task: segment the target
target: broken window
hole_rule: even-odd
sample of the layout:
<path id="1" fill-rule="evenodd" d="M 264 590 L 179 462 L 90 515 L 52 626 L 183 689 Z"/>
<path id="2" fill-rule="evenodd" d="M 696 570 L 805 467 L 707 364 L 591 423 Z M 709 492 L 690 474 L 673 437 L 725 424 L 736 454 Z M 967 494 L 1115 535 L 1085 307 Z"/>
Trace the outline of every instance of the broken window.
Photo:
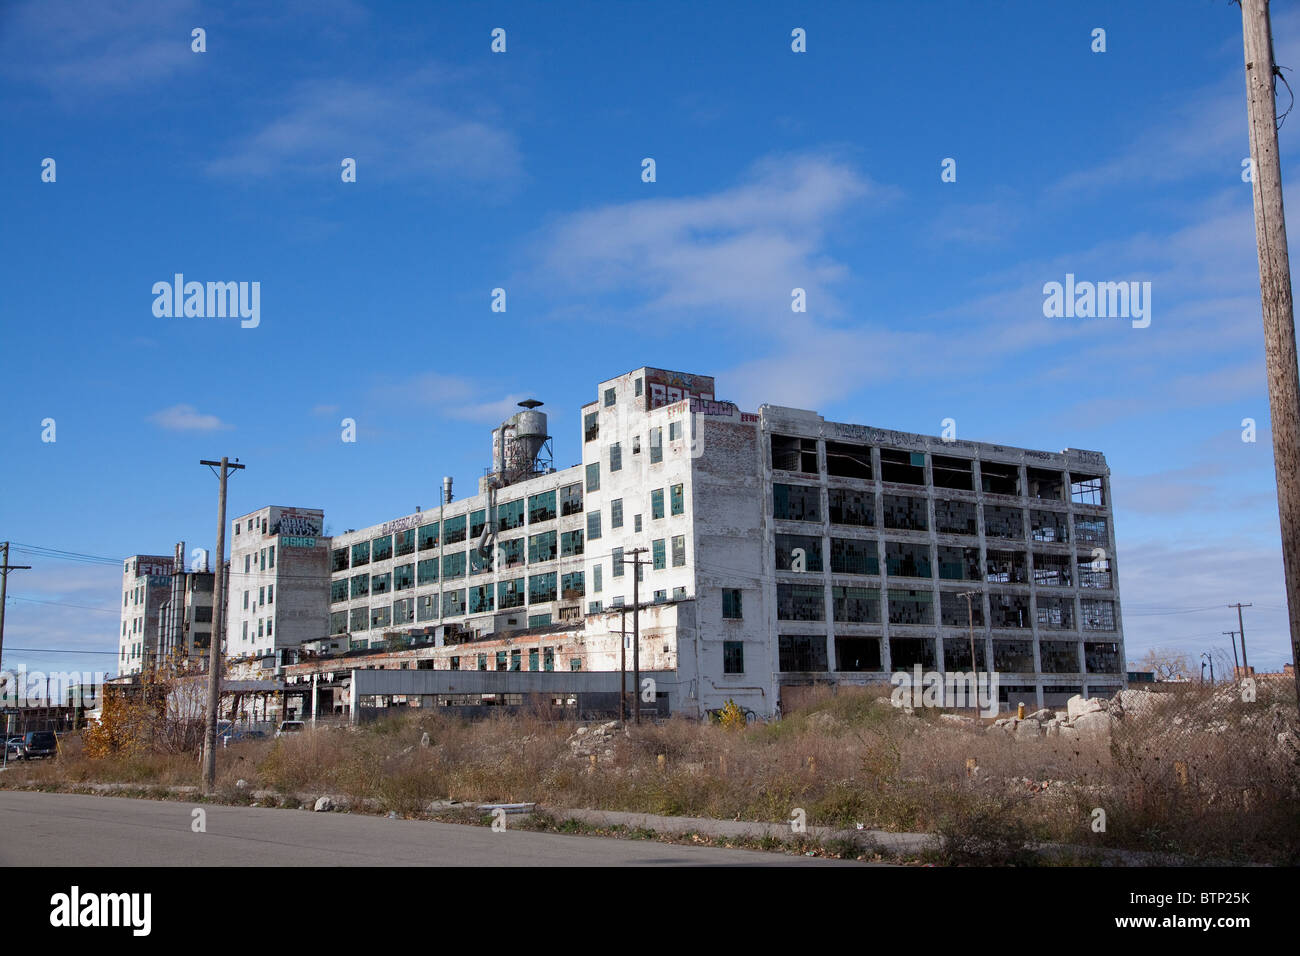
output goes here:
<path id="1" fill-rule="evenodd" d="M 654 489 L 651 493 L 651 504 L 652 520 L 663 519 L 665 516 L 664 489 Z"/>
<path id="2" fill-rule="evenodd" d="M 373 539 L 371 543 L 371 556 L 373 561 L 377 563 L 391 558 L 393 551 L 391 534 Z"/>
<path id="3" fill-rule="evenodd" d="M 557 575 L 553 572 L 528 576 L 528 604 L 546 603 L 556 600 L 557 590 Z"/>
<path id="4" fill-rule="evenodd" d="M 491 572 L 493 568 L 493 554 L 490 550 L 486 555 L 480 553 L 477 548 L 473 548 L 468 551 L 469 559 L 469 571 L 470 575 L 474 575 Z"/>
<path id="5" fill-rule="evenodd" d="M 609 469 L 611 473 L 621 470 L 622 466 L 621 461 L 621 443 L 616 442 L 609 446 Z"/>
<path id="6" fill-rule="evenodd" d="M 430 558 L 422 560 L 417 563 L 417 584 L 421 585 L 438 581 L 438 558 Z"/>
<path id="7" fill-rule="evenodd" d="M 616 388 L 606 388 L 604 395 L 604 403 L 605 407 L 611 407 L 615 405 L 616 399 Z"/>
<path id="8" fill-rule="evenodd" d="M 654 570 L 663 570 L 666 566 L 666 552 L 664 539 L 656 539 L 652 541 L 652 566 Z"/>
<path id="9" fill-rule="evenodd" d="M 1020 470 L 1018 465 L 986 461 L 980 462 L 982 488 L 985 493 L 1005 495 L 1017 495 L 1021 494 L 1020 475 Z"/>
<path id="10" fill-rule="evenodd" d="M 1065 542 L 1069 540 L 1068 521 L 1067 515 L 1063 512 L 1031 510 L 1031 535 L 1033 540 L 1043 542 Z"/>
<path id="11" fill-rule="evenodd" d="M 1114 631 L 1116 627 L 1113 601 L 1090 599 L 1080 599 L 1080 612 L 1083 630 L 1090 631 Z"/>
<path id="12" fill-rule="evenodd" d="M 347 578 L 340 578 L 332 581 L 330 597 L 331 603 L 336 603 L 348 600 L 349 583 Z"/>
<path id="13" fill-rule="evenodd" d="M 583 531 L 579 529 L 573 531 L 565 532 L 560 535 L 560 556 L 575 556 L 584 554 L 584 544 Z"/>
<path id="14" fill-rule="evenodd" d="M 449 554 L 444 554 L 442 560 L 442 575 L 444 579 L 453 579 L 465 576 L 466 570 L 466 559 L 465 552 L 457 552 Z"/>
<path id="15" fill-rule="evenodd" d="M 831 569 L 833 573 L 879 575 L 879 564 L 877 542 L 873 539 L 851 539 L 831 538 Z"/>
<path id="16" fill-rule="evenodd" d="M 528 537 L 528 558 L 530 564 L 553 560 L 556 556 L 557 540 L 557 535 L 555 531 L 550 531 Z"/>
<path id="17" fill-rule="evenodd" d="M 663 457 L 663 431 L 662 427 L 650 428 L 649 434 L 650 454 L 650 463 L 652 464 L 661 462 Z"/>
<path id="18" fill-rule="evenodd" d="M 684 514 L 684 484 L 679 483 L 671 486 L 669 490 L 670 508 L 671 515 L 675 516 Z"/>
<path id="19" fill-rule="evenodd" d="M 984 509 L 985 534 L 989 537 L 995 537 L 1019 539 L 1024 539 L 1024 522 L 1023 513 L 1019 508 L 995 506 L 985 504 Z"/>
<path id="20" fill-rule="evenodd" d="M 362 565 L 368 564 L 370 560 L 370 543 L 367 541 L 352 545 L 352 566 L 355 567 Z"/>
<path id="21" fill-rule="evenodd" d="M 1072 577 L 1071 558 L 1067 555 L 1052 554 L 1033 552 L 1033 582 L 1039 586 L 1066 587 L 1071 585 Z"/>
<path id="22" fill-rule="evenodd" d="M 392 623 L 395 625 L 400 625 L 412 623 L 414 614 L 414 600 L 411 598 L 405 598 L 394 602 L 392 606 Z"/>
<path id="23" fill-rule="evenodd" d="M 563 574 L 561 578 L 561 597 L 566 600 L 579 598 L 585 595 L 585 575 L 583 571 L 576 571 Z"/>
<path id="24" fill-rule="evenodd" d="M 994 667 L 997 672 L 1016 673 L 1035 673 L 1033 646 L 1031 641 L 1007 641 L 994 639 L 993 644 Z"/>
<path id="25" fill-rule="evenodd" d="M 728 588 L 722 588 L 722 615 L 723 619 L 738 620 L 743 618 L 742 607 L 742 589 Z"/>
<path id="26" fill-rule="evenodd" d="M 369 595 L 369 574 L 354 575 L 351 579 L 351 598 Z"/>
<path id="27" fill-rule="evenodd" d="M 367 607 L 353 608 L 350 613 L 350 617 L 349 630 L 353 632 L 368 630 L 369 613 Z"/>
<path id="28" fill-rule="evenodd" d="M 985 580 L 992 583 L 1021 584 L 1028 584 L 1028 562 L 1026 553 L 1022 551 L 989 550 L 987 554 Z"/>
<path id="29" fill-rule="evenodd" d="M 969 600 L 962 592 L 950 591 L 940 591 L 941 624 L 951 626 L 968 627 L 972 625 L 982 628 L 984 623 L 983 600 L 982 594 L 974 594 Z"/>
<path id="30" fill-rule="evenodd" d="M 1062 472 L 1054 470 L 1046 470 L 1029 467 L 1027 471 L 1028 496 L 1032 498 L 1064 501 L 1064 477 Z"/>
<path id="31" fill-rule="evenodd" d="M 873 478 L 870 446 L 831 441 L 827 440 L 826 445 L 827 475 L 868 480 Z"/>
<path id="32" fill-rule="evenodd" d="M 973 468 L 973 460 L 936 455 L 932 457 L 932 477 L 934 488 L 947 488 L 966 491 L 974 491 Z"/>
<path id="33" fill-rule="evenodd" d="M 847 586 L 832 586 L 832 605 L 833 621 L 841 623 L 879 623 L 881 618 L 881 605 L 880 592 L 878 588 Z"/>
<path id="34" fill-rule="evenodd" d="M 991 627 L 997 628 L 1030 628 L 1029 597 L 1015 594 L 997 593 L 989 593 Z"/>
<path id="35" fill-rule="evenodd" d="M 469 588 L 469 601 L 468 610 L 471 614 L 493 611 L 493 596 L 491 583 Z"/>
<path id="36" fill-rule="evenodd" d="M 835 636 L 835 654 L 837 671 L 850 672 L 874 672 L 882 670 L 880 639 L 875 637 Z"/>
<path id="37" fill-rule="evenodd" d="M 529 514 L 528 519 L 530 524 L 553 520 L 556 516 L 556 506 L 557 494 L 554 490 L 529 496 L 528 501 Z"/>
<path id="38" fill-rule="evenodd" d="M 589 412 L 584 417 L 584 442 L 590 442 L 595 440 L 599 436 L 598 416 L 598 412 Z"/>
<path id="39" fill-rule="evenodd" d="M 512 530 L 524 526 L 524 499 L 519 499 L 514 501 L 503 503 L 497 506 L 498 531 Z M 479 524 L 479 516 L 485 512 L 475 512 L 471 533 L 474 537 L 478 537 L 482 530 Z"/>
<path id="40" fill-rule="evenodd" d="M 452 591 L 445 591 L 442 596 L 444 617 L 462 615 L 466 613 L 467 606 L 465 588 Z"/>
<path id="41" fill-rule="evenodd" d="M 775 539 L 775 557 L 777 570 L 819 572 L 823 571 L 822 560 L 822 538 L 799 535 L 776 534 Z M 797 565 L 793 552 L 800 548 L 804 553 L 802 566 Z"/>
<path id="42" fill-rule="evenodd" d="M 978 536 L 978 516 L 974 502 L 958 500 L 935 499 L 934 503 L 936 531 L 940 533 Z"/>
<path id="43" fill-rule="evenodd" d="M 487 523 L 487 513 L 486 509 L 482 509 L 471 512 L 469 516 L 470 520 L 469 533 L 471 538 L 476 540 L 479 539 Z"/>
<path id="44" fill-rule="evenodd" d="M 874 492 L 833 487 L 828 489 L 828 509 L 830 522 L 836 524 L 866 527 L 873 527 L 875 523 L 875 499 Z"/>
<path id="45" fill-rule="evenodd" d="M 452 544 L 466 541 L 466 515 L 460 515 L 444 519 L 444 544 Z"/>
<path id="46" fill-rule="evenodd" d="M 886 482 L 920 485 L 925 485 L 925 454 L 921 452 L 912 452 L 882 448 L 880 452 L 881 466 L 881 479 Z"/>
<path id="47" fill-rule="evenodd" d="M 896 671 L 913 669 L 917 664 L 924 670 L 929 671 L 937 668 L 936 648 L 935 641 L 929 638 L 891 638 L 889 642 L 892 668 Z"/>
<path id="48" fill-rule="evenodd" d="M 1118 644 L 1109 642 L 1084 642 L 1086 673 L 1107 674 L 1119 674 L 1124 673 L 1121 663 Z"/>
<path id="49" fill-rule="evenodd" d="M 782 436 L 773 434 L 771 438 L 772 469 L 812 474 L 818 474 L 817 447 L 817 439 Z"/>
<path id="50" fill-rule="evenodd" d="M 371 579 L 370 590 L 370 594 L 380 594 L 387 593 L 391 587 L 391 571 L 383 574 L 372 575 Z"/>
<path id="51" fill-rule="evenodd" d="M 774 519 L 821 522 L 820 505 L 820 488 L 813 486 L 773 484 Z"/>
<path id="52" fill-rule="evenodd" d="M 823 621 L 825 616 L 824 605 L 824 592 L 821 584 L 802 584 L 779 581 L 777 584 L 778 620 L 792 620 Z"/>
<path id="53" fill-rule="evenodd" d="M 1076 515 L 1074 521 L 1076 540 L 1080 543 L 1099 543 L 1105 545 L 1108 541 L 1107 522 L 1105 518 Z"/>
<path id="54" fill-rule="evenodd" d="M 1102 478 L 1098 476 L 1091 476 L 1071 473 L 1071 499 L 1074 503 L 1079 504 L 1100 506 L 1105 504 Z"/>
<path id="55" fill-rule="evenodd" d="M 600 510 L 588 512 L 587 519 L 587 539 L 594 540 L 601 538 L 602 534 L 602 518 Z"/>
<path id="56" fill-rule="evenodd" d="M 982 635 L 976 635 L 974 643 L 975 659 L 973 665 L 971 659 L 971 644 L 969 635 L 964 637 L 952 637 L 944 638 L 944 668 L 946 672 L 981 670 L 987 670 L 985 641 Z"/>
<path id="57" fill-rule="evenodd" d="M 371 608 L 370 624 L 371 628 L 377 628 L 390 626 L 391 622 L 391 608 L 388 604 Z"/>
<path id="58" fill-rule="evenodd" d="M 330 613 L 329 626 L 329 633 L 333 635 L 347 632 L 347 627 L 348 611 L 340 611 Z"/>
<path id="59" fill-rule="evenodd" d="M 561 517 L 583 512 L 583 492 L 581 483 L 574 483 L 561 487 L 559 496 Z"/>
<path id="60" fill-rule="evenodd" d="M 823 635 L 780 635 L 778 639 L 779 645 L 779 669 L 783 672 L 827 671 L 826 642 Z"/>
<path id="61" fill-rule="evenodd" d="M 1041 666 L 1041 670 L 1046 673 L 1077 673 L 1080 668 L 1078 643 L 1073 641 L 1058 641 L 1042 640 L 1039 646 Z"/>
<path id="62" fill-rule="evenodd" d="M 623 501 L 621 498 L 612 500 L 610 507 L 611 523 L 611 529 L 617 529 L 623 527 Z"/>
<path id="63" fill-rule="evenodd" d="M 744 655 L 743 650 L 744 646 L 742 641 L 723 641 L 723 674 L 744 674 Z"/>
<path id="64" fill-rule="evenodd" d="M 613 549 L 611 554 L 612 562 L 612 576 L 616 578 L 623 576 L 625 568 L 624 561 L 624 550 L 621 546 Z"/>
<path id="65" fill-rule="evenodd" d="M 926 499 L 912 496 L 885 494 L 883 498 L 883 517 L 884 527 L 893 529 L 923 531 L 928 530 L 928 507 Z"/>
<path id="66" fill-rule="evenodd" d="M 416 604 L 417 620 L 422 622 L 438 619 L 438 594 L 424 595 L 416 598 Z"/>
<path id="67" fill-rule="evenodd" d="M 343 547 L 331 550 L 331 571 L 347 570 L 349 566 L 347 548 Z"/>
<path id="68" fill-rule="evenodd" d="M 1053 598 L 1039 595 L 1036 600 L 1037 610 L 1037 621 L 1040 629 L 1064 630 L 1072 630 L 1074 626 L 1074 603 L 1072 598 Z"/>
<path id="69" fill-rule="evenodd" d="M 888 589 L 888 616 L 890 624 L 933 624 L 933 596 L 929 590 Z"/>
<path id="70" fill-rule="evenodd" d="M 595 462 L 586 465 L 586 491 L 590 492 L 599 490 L 600 486 L 600 478 L 599 463 Z"/>
<path id="71" fill-rule="evenodd" d="M 412 528 L 401 532 L 397 532 L 394 537 L 394 552 L 396 556 L 403 556 L 414 553 L 415 549 L 415 541 L 416 529 Z"/>
<path id="72" fill-rule="evenodd" d="M 438 547 L 439 541 L 439 523 L 436 521 L 418 528 L 418 546 L 420 550 L 426 550 Z"/>
<path id="73" fill-rule="evenodd" d="M 1112 576 L 1112 563 L 1110 557 L 1104 555 L 1081 554 L 1077 555 L 1080 587 L 1106 589 L 1113 587 Z"/>
<path id="74" fill-rule="evenodd" d="M 405 564 L 394 568 L 393 573 L 393 590 L 400 590 L 408 589 L 414 587 L 414 573 L 415 569 L 414 564 Z"/>
<path id="75" fill-rule="evenodd" d="M 521 538 L 499 541 L 498 551 L 499 566 L 503 568 L 511 568 L 523 565 L 525 561 L 525 539 Z"/>
<path id="76" fill-rule="evenodd" d="M 968 580 L 975 581 L 982 580 L 983 576 L 981 568 L 980 553 L 978 548 L 959 548 L 938 546 L 938 560 L 939 578 L 947 580 Z"/>
<path id="77" fill-rule="evenodd" d="M 686 562 L 685 545 L 685 535 L 671 537 L 672 561 L 672 566 L 677 567 L 684 566 Z"/>
<path id="78" fill-rule="evenodd" d="M 902 542 L 886 541 L 886 556 L 887 572 L 890 576 L 928 578 L 932 577 L 932 564 L 929 546 L 922 544 L 911 544 Z"/>

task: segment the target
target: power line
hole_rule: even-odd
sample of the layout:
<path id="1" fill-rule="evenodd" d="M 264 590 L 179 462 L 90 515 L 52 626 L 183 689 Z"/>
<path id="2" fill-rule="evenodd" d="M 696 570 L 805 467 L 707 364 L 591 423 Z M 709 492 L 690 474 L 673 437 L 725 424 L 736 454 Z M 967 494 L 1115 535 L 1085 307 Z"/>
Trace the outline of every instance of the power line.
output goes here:
<path id="1" fill-rule="evenodd" d="M 47 601 L 27 598 L 15 595 L 8 595 L 9 600 L 45 605 L 65 607 L 82 609 L 114 614 L 119 614 L 118 609 L 108 609 L 68 603 L 63 602 Z"/>

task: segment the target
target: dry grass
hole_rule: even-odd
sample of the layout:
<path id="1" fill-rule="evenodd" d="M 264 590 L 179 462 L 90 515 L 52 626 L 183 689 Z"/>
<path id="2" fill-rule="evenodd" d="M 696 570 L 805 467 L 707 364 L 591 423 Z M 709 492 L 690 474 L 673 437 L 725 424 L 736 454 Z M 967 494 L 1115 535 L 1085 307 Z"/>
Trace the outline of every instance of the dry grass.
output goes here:
<path id="1" fill-rule="evenodd" d="M 1300 861 L 1300 768 L 1275 747 L 1280 715 L 1295 714 L 1295 699 L 1286 688 L 1262 689 L 1257 703 L 1217 701 L 1197 689 L 1171 696 L 1158 713 L 1128 715 L 1110 740 L 1014 739 L 944 722 L 930 711 L 910 715 L 882 704 L 880 691 L 845 691 L 823 697 L 776 723 L 733 728 L 678 718 L 617 732 L 596 748 L 596 761 L 573 753 L 568 742 L 577 725 L 536 716 L 498 717 L 472 722 L 434 713 L 393 718 L 356 728 L 322 728 L 277 740 L 234 743 L 219 758 L 221 789 L 234 795 L 236 780 L 284 794 L 336 793 L 401 813 L 418 814 L 434 800 L 509 802 L 772 822 L 789 820 L 795 807 L 804 809 L 809 825 L 937 832 L 947 837 L 946 863 L 1022 863 L 1030 841 L 1177 853 L 1190 858 L 1295 864 Z M 196 756 L 155 754 L 89 760 L 69 738 L 59 759 L 0 776 L 0 785 L 69 785 L 108 781 L 152 786 L 199 783 Z M 1095 833 L 1090 825 L 1096 808 L 1106 811 L 1107 830 Z"/>

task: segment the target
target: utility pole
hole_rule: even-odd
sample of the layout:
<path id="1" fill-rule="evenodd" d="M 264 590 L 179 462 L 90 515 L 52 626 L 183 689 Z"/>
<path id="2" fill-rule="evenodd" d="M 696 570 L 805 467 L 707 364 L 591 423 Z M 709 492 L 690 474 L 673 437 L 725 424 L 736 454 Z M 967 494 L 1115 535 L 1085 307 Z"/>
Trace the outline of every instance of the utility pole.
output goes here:
<path id="1" fill-rule="evenodd" d="M 1300 666 L 1300 375 L 1298 371 L 1292 295 L 1277 132 L 1275 78 L 1278 74 L 1274 59 L 1268 0 L 1241 0 L 1251 158 L 1254 169 L 1253 193 L 1276 482 L 1293 662 Z M 1242 629 L 1242 668 L 1248 669 Z M 1300 667 L 1295 667 L 1297 691 L 1300 697 Z"/>
<path id="2" fill-rule="evenodd" d="M 622 610 L 620 618 L 620 723 L 626 720 L 627 713 L 626 704 L 626 611 Z"/>
<path id="3" fill-rule="evenodd" d="M 1205 661 L 1208 661 L 1210 670 L 1210 681 L 1211 685 L 1215 684 L 1214 668 L 1212 655 L 1207 652 L 1203 652 L 1202 675 L 1202 679 L 1204 676 L 1204 671 Z"/>
<path id="4" fill-rule="evenodd" d="M 633 648 L 633 670 L 634 676 L 633 699 L 633 724 L 640 724 L 640 704 L 641 698 L 639 660 L 639 585 L 641 561 L 641 555 L 646 552 L 646 548 L 636 548 L 629 551 L 633 558 L 630 562 L 624 557 L 624 564 L 632 563 L 634 567 Z"/>
<path id="5" fill-rule="evenodd" d="M 972 596 L 979 592 L 967 591 L 960 594 L 966 598 L 968 605 L 968 621 L 971 664 L 971 681 L 974 700 L 972 704 L 973 718 L 978 722 L 979 708 L 979 689 L 978 684 L 973 625 L 973 613 Z M 990 695 L 992 690 L 990 685 Z"/>
<path id="6" fill-rule="evenodd" d="M 1242 615 L 1242 607 L 1254 606 L 1251 604 L 1244 604 L 1238 603 L 1227 607 L 1234 607 L 1238 610 L 1239 618 L 1239 631 L 1241 643 L 1241 665 L 1243 672 L 1243 676 L 1249 676 L 1245 639 L 1244 636 L 1244 623 Z M 1289 604 L 1294 608 L 1295 604 L 1289 600 Z M 1288 591 L 1290 591 L 1290 585 L 1288 580 Z M 1284 541 L 1284 552 L 1287 544 Z"/>
<path id="7" fill-rule="evenodd" d="M 219 462 L 203 460 L 199 464 L 220 469 L 217 473 L 219 481 L 218 520 L 216 548 L 217 571 L 214 576 L 213 615 L 212 635 L 210 639 L 208 700 L 203 754 L 202 785 L 204 793 L 210 793 L 215 783 L 217 726 L 220 694 L 221 658 L 221 638 L 224 616 L 224 560 L 227 484 L 229 472 L 245 469 L 244 465 L 230 462 L 224 455 Z"/>
<path id="8" fill-rule="evenodd" d="M 1235 680 L 1239 671 L 1238 658 L 1236 646 L 1236 637 L 1237 631 L 1229 631 L 1220 633 L 1230 636 L 1232 643 L 1232 648 L 1234 664 L 1234 675 L 1233 679 Z"/>
<path id="9" fill-rule="evenodd" d="M 8 573 L 13 570 L 31 569 L 31 566 L 18 566 L 9 564 L 9 555 L 10 543 L 6 541 L 0 544 L 0 673 L 3 673 L 3 643 L 4 621 Z"/>

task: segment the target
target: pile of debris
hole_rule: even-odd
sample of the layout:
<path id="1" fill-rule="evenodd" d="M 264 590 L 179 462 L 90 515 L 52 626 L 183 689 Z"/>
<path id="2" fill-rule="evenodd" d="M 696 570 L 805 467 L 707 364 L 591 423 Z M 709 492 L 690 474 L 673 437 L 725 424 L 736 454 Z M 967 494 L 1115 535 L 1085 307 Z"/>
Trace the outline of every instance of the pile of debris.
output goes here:
<path id="1" fill-rule="evenodd" d="M 591 726 L 579 726 L 567 741 L 573 756 L 587 758 L 593 755 L 604 756 L 612 756 L 614 752 L 613 747 L 619 734 L 627 737 L 627 731 L 621 727 L 620 722 L 615 720 Z"/>
<path id="2" fill-rule="evenodd" d="M 998 719 L 987 729 L 993 733 L 1005 733 L 1017 739 L 1048 737 L 1105 739 L 1126 715 L 1145 715 L 1152 712 L 1166 702 L 1164 695 L 1140 690 L 1122 690 L 1113 698 L 1085 698 L 1079 694 L 1068 699 L 1065 712 L 1044 708 L 1022 718 L 1012 717 Z"/>

